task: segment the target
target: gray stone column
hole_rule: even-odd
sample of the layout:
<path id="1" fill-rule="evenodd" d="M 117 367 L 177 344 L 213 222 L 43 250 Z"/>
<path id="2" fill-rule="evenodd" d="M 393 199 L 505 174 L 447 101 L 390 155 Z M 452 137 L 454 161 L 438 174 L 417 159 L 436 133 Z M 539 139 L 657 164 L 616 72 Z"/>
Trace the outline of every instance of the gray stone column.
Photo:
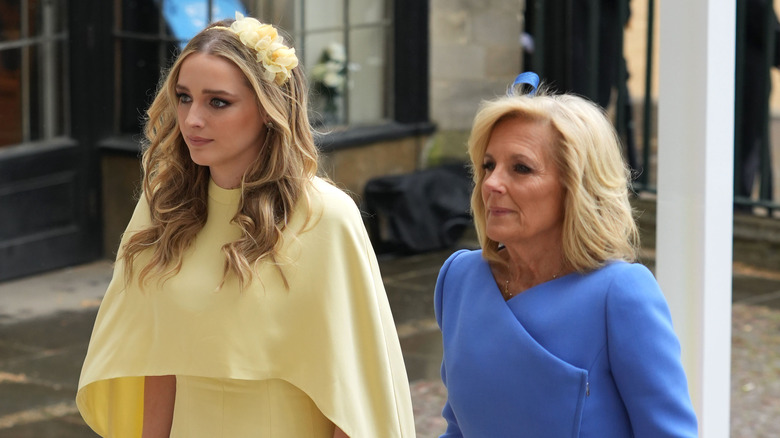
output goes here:
<path id="1" fill-rule="evenodd" d="M 520 43 L 520 37 L 523 27 L 524 0 L 431 0 L 431 69 L 431 117 L 438 127 L 438 132 L 429 150 L 430 159 L 433 163 L 448 158 L 466 158 L 465 144 L 472 121 L 480 101 L 504 94 L 508 85 L 521 70 L 522 53 Z"/>

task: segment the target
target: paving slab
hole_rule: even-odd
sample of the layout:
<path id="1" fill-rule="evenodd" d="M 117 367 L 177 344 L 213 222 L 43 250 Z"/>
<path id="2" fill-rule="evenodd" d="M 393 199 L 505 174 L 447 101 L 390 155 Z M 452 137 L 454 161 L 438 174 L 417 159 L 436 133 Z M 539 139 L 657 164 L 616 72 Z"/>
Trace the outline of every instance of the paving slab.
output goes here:
<path id="1" fill-rule="evenodd" d="M 79 422 L 75 422 L 76 416 L 72 416 L 69 418 L 57 418 L 45 421 L 40 421 L 27 423 L 4 430 L 0 429 L 0 436 L 11 438 L 100 438 L 87 425 L 80 421 L 80 417 L 77 418 Z"/>
<path id="2" fill-rule="evenodd" d="M 441 335 L 433 320 L 433 326 L 424 331 L 421 331 L 410 336 L 399 336 L 406 366 L 408 377 L 410 381 L 424 380 L 438 380 L 440 377 L 440 367 L 442 355 L 442 346 Z"/>
<path id="3" fill-rule="evenodd" d="M 40 318 L 56 313 L 68 311 L 77 311 L 97 307 L 104 294 L 112 274 L 112 262 L 104 259 L 96 262 L 46 273 L 9 282 L 0 282 L 0 325 L 8 325 Z"/>

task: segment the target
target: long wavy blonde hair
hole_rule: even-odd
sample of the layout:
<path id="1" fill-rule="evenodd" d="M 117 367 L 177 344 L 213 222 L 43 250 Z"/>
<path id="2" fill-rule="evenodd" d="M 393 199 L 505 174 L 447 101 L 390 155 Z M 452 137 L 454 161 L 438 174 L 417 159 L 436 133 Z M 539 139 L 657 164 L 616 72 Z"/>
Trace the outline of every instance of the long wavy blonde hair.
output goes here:
<path id="1" fill-rule="evenodd" d="M 500 265 L 506 265 L 498 253 L 499 243 L 486 236 L 486 213 L 481 187 L 486 172 L 481 165 L 493 129 L 499 122 L 513 118 L 535 121 L 546 124 L 553 130 L 556 141 L 552 146 L 554 160 L 560 171 L 564 191 L 563 250 L 565 262 L 574 270 L 584 272 L 600 267 L 609 260 L 635 261 L 639 242 L 639 236 L 629 198 L 630 172 L 622 157 L 620 141 L 613 126 L 600 107 L 580 96 L 563 94 L 556 95 L 549 93 L 542 85 L 534 96 L 522 95 L 502 97 L 482 103 L 474 121 L 468 144 L 475 188 L 472 194 L 471 205 L 476 229 L 485 259 Z"/>
<path id="2" fill-rule="evenodd" d="M 232 221 L 241 228 L 242 238 L 223 246 L 225 261 L 223 282 L 228 273 L 236 274 L 241 288 L 250 280 L 258 262 L 268 260 L 278 264 L 287 220 L 298 202 L 308 202 L 306 187 L 317 172 L 318 156 L 307 114 L 307 90 L 306 81 L 300 65 L 292 70 L 292 77 L 282 86 L 263 80 L 263 65 L 257 62 L 255 52 L 241 43 L 235 34 L 226 29 L 233 20 L 224 20 L 212 24 L 190 40 L 161 82 L 155 98 L 147 112 L 144 133 L 146 138 L 142 161 L 144 175 L 142 189 L 151 210 L 151 222 L 148 227 L 132 234 L 121 249 L 127 279 L 131 278 L 134 260 L 144 251 L 153 251 L 149 262 L 139 271 L 139 285 L 151 274 L 166 278 L 180 271 L 183 255 L 207 220 L 207 194 L 210 177 L 208 167 L 199 166 L 192 161 L 178 125 L 177 114 L 178 97 L 175 89 L 182 63 L 193 53 L 204 53 L 221 57 L 231 62 L 243 73 L 250 88 L 254 90 L 261 113 L 267 114 L 270 125 L 260 152 L 243 176 L 241 184 L 242 195 L 238 210 Z"/>

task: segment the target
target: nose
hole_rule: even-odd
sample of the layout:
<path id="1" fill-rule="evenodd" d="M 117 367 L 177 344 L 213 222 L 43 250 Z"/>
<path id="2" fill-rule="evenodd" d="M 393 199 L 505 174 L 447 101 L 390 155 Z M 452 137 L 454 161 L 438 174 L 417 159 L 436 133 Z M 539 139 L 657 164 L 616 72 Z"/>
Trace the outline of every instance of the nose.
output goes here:
<path id="1" fill-rule="evenodd" d="M 483 180 L 483 188 L 489 191 L 501 193 L 505 190 L 505 186 L 501 173 L 497 167 L 490 172 L 486 174 Z"/>
<path id="2" fill-rule="evenodd" d="M 204 121 L 203 112 L 199 105 L 192 103 L 186 110 L 184 121 L 185 126 L 193 128 L 204 127 Z"/>

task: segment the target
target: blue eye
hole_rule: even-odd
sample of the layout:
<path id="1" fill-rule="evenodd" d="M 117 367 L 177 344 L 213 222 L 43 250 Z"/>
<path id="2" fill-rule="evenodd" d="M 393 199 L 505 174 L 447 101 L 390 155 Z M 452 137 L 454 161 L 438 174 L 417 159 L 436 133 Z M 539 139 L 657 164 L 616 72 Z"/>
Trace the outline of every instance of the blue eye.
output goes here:
<path id="1" fill-rule="evenodd" d="M 210 102 L 213 107 L 218 108 L 223 108 L 229 105 L 230 104 L 226 101 L 221 99 L 214 98 Z"/>
<path id="2" fill-rule="evenodd" d="M 182 93 L 178 93 L 177 96 L 178 101 L 181 103 L 190 103 L 192 99 L 191 98 L 189 95 Z"/>

